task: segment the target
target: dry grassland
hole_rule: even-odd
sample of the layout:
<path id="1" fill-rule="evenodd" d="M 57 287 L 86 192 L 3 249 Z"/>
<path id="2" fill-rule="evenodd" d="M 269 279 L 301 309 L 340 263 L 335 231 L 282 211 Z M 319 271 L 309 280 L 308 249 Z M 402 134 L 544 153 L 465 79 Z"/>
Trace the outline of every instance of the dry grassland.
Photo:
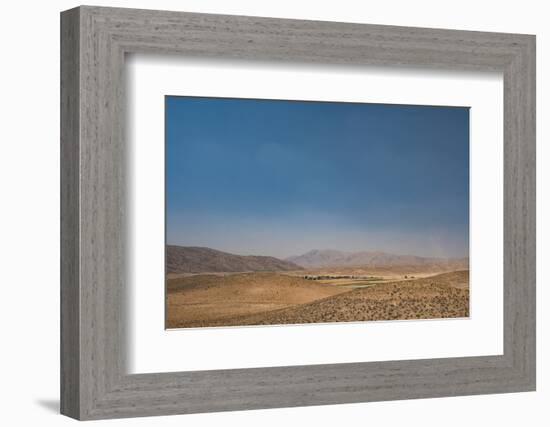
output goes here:
<path id="1" fill-rule="evenodd" d="M 456 318 L 469 316 L 469 271 L 457 271 L 419 278 L 370 284 L 366 287 L 354 287 L 309 280 L 300 277 L 282 273 L 247 273 L 224 275 L 199 275 L 168 279 L 167 292 L 167 328 L 208 327 L 223 326 L 290 324 L 410 319 Z"/>

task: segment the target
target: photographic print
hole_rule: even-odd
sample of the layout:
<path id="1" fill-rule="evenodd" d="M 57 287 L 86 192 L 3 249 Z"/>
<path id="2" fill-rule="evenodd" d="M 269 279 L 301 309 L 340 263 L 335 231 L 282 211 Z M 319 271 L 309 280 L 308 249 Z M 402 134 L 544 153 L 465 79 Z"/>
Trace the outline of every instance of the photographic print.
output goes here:
<path id="1" fill-rule="evenodd" d="M 397 105 L 341 102 L 165 96 L 166 309 L 166 328 L 187 328 L 453 318 L 469 318 L 469 107 L 457 106 Z"/>

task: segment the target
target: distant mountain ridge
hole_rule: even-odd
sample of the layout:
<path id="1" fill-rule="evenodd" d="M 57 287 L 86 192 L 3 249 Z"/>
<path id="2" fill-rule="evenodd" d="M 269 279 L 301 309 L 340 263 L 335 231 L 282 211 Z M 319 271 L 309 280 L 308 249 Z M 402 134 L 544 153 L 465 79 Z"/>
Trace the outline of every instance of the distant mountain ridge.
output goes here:
<path id="1" fill-rule="evenodd" d="M 166 267 L 167 273 L 199 273 L 261 271 L 285 271 L 300 270 L 303 268 L 291 262 L 268 256 L 245 256 L 237 255 L 205 247 L 188 247 L 171 245 L 167 245 L 166 250 Z"/>
<path id="2" fill-rule="evenodd" d="M 319 250 L 315 249 L 301 255 L 288 257 L 285 261 L 291 262 L 305 268 L 347 267 L 356 267 L 360 266 L 365 267 L 402 266 L 432 266 L 432 265 L 464 268 L 468 268 L 469 258 L 448 258 L 424 257 L 409 255 L 399 255 L 377 251 L 346 252 L 335 250 Z"/>

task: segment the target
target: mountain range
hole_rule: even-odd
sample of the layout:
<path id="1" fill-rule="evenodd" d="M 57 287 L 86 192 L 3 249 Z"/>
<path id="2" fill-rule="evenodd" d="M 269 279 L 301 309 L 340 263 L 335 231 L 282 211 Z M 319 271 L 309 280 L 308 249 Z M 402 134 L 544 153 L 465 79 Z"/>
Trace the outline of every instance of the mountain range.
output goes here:
<path id="1" fill-rule="evenodd" d="M 315 249 L 301 255 L 288 257 L 285 261 L 291 262 L 305 268 L 347 267 L 374 267 L 397 266 L 428 266 L 430 265 L 449 266 L 464 268 L 468 268 L 468 258 L 448 258 L 424 257 L 409 255 L 399 255 L 377 251 L 346 252 L 335 250 L 319 250 Z"/>
<path id="2" fill-rule="evenodd" d="M 435 266 L 450 269 L 468 269 L 469 258 L 448 258 L 424 257 L 409 255 L 399 255 L 377 251 L 346 252 L 335 250 L 312 250 L 304 254 L 281 259 L 269 256 L 238 255 L 204 247 L 190 247 L 166 245 L 166 273 L 200 273 L 262 271 L 293 271 L 305 269 L 337 267 L 378 267 L 401 266 Z"/>

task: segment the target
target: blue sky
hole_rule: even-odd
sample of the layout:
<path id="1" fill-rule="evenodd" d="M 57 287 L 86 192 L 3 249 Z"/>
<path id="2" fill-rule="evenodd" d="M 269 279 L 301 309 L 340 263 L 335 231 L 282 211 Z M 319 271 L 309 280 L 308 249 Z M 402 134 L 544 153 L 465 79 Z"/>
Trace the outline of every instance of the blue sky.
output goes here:
<path id="1" fill-rule="evenodd" d="M 166 101 L 166 195 L 167 243 L 189 246 L 205 246 L 240 254 L 254 254 L 284 257 L 303 253 L 311 249 L 374 250 L 429 256 L 467 256 L 469 221 L 469 109 L 465 107 L 443 107 L 348 103 L 181 97 L 167 96 Z"/>

